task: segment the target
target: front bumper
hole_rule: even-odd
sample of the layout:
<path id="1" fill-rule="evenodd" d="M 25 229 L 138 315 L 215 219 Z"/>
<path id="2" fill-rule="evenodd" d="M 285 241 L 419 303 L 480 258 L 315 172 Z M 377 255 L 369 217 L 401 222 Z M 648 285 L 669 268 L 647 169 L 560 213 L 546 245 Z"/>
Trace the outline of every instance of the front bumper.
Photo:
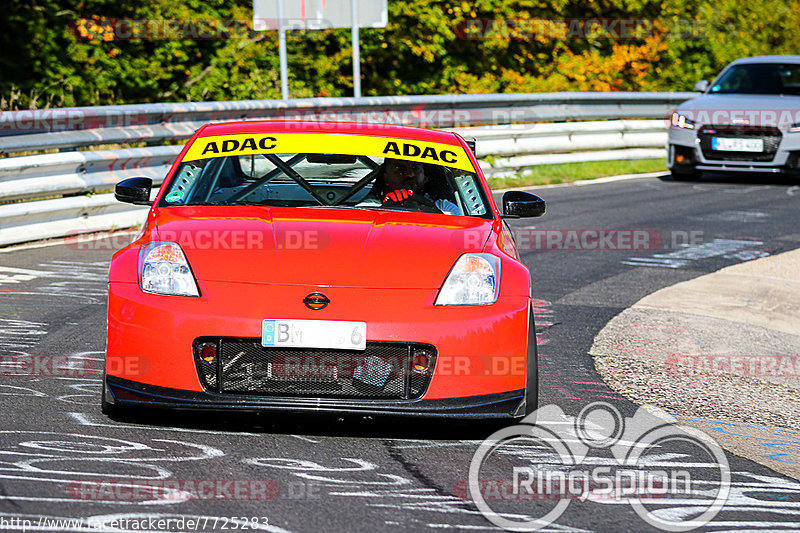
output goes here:
<path id="1" fill-rule="evenodd" d="M 770 160 L 758 161 L 756 157 L 751 160 L 737 160 L 709 159 L 701 148 L 701 143 L 696 130 L 680 130 L 670 129 L 667 150 L 667 166 L 673 170 L 690 167 L 699 171 L 784 174 L 795 176 L 800 174 L 800 134 L 794 133 L 784 133 L 774 154 Z M 681 153 L 684 157 L 684 164 L 678 163 L 675 157 Z"/>
<path id="2" fill-rule="evenodd" d="M 109 377 L 171 390 L 207 393 L 199 377 L 192 346 L 196 339 L 207 336 L 260 338 L 262 318 L 318 319 L 364 321 L 368 323 L 368 341 L 430 344 L 437 349 L 437 361 L 423 400 L 441 400 L 507 393 L 526 389 L 530 325 L 530 298 L 525 296 L 502 296 L 494 305 L 459 308 L 442 308 L 433 306 L 436 290 L 378 290 L 343 288 L 325 288 L 326 293 L 335 303 L 321 312 L 309 310 L 302 303 L 303 296 L 311 292 L 308 287 L 250 285 L 232 290 L 230 283 L 202 283 L 203 298 L 169 297 L 143 293 L 136 283 L 113 283 L 109 284 L 109 309 L 106 372 Z"/>
<path id="3" fill-rule="evenodd" d="M 172 389 L 140 383 L 134 381 L 107 376 L 104 384 L 106 401 L 116 408 L 138 408 L 142 407 L 172 409 L 259 412 L 328 413 L 359 415 L 387 415 L 421 417 L 439 417 L 468 419 L 512 418 L 525 409 L 525 390 L 516 390 L 502 393 L 447 399 L 390 400 L 358 400 L 276 397 L 224 394 Z"/>

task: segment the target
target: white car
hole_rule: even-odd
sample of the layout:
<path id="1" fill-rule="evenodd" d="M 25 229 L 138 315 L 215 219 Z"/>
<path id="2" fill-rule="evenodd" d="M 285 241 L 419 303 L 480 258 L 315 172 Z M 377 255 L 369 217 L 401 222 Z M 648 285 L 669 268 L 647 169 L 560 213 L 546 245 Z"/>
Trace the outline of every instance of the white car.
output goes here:
<path id="1" fill-rule="evenodd" d="M 727 66 L 712 83 L 702 79 L 694 87 L 701 95 L 680 105 L 670 118 L 667 164 L 675 180 L 698 180 L 704 171 L 741 172 L 768 172 L 800 175 L 800 55 L 785 56 L 763 56 L 738 59 Z"/>

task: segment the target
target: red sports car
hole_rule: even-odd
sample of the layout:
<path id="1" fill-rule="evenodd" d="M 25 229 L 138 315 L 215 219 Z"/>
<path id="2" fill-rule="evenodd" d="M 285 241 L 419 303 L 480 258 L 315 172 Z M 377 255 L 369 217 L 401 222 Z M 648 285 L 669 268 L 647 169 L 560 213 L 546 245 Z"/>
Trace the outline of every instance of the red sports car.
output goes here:
<path id="1" fill-rule="evenodd" d="M 395 126 L 339 123 L 253 121 L 207 125 L 196 131 L 175 162 L 155 198 L 139 237 L 113 257 L 109 277 L 108 339 L 102 406 L 107 415 L 128 407 L 299 411 L 486 418 L 523 416 L 537 407 L 537 362 L 529 270 L 521 263 L 512 235 L 502 218 L 541 216 L 545 202 L 530 192 L 505 192 L 501 216 L 469 143 L 454 133 Z M 116 185 L 119 201 L 150 205 L 151 179 L 133 178 Z"/>

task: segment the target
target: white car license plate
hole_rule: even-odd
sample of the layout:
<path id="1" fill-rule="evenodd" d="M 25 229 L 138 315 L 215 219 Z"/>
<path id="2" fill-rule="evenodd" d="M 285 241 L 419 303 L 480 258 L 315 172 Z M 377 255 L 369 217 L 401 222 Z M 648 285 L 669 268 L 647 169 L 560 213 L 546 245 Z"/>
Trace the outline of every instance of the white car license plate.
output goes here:
<path id="1" fill-rule="evenodd" d="M 355 350 L 366 350 L 366 322 L 306 320 L 266 319 L 262 322 L 262 345 L 266 347 L 284 347 L 317 348 Z"/>
<path id="2" fill-rule="evenodd" d="M 722 138 L 714 137 L 712 140 L 712 149 L 719 151 L 757 152 L 764 152 L 764 144 L 763 139 L 741 138 Z"/>

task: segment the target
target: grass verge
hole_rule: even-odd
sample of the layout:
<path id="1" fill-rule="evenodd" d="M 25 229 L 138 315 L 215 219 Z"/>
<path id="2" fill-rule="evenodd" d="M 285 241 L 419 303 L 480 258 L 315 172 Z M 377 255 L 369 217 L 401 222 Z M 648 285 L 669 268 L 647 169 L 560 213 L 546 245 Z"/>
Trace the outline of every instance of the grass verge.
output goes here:
<path id="1" fill-rule="evenodd" d="M 533 167 L 519 176 L 503 178 L 489 178 L 488 183 L 492 189 L 502 189 L 536 185 L 557 184 L 617 175 L 667 171 L 666 163 L 662 157 L 657 159 L 625 160 L 619 160 L 540 165 Z"/>

